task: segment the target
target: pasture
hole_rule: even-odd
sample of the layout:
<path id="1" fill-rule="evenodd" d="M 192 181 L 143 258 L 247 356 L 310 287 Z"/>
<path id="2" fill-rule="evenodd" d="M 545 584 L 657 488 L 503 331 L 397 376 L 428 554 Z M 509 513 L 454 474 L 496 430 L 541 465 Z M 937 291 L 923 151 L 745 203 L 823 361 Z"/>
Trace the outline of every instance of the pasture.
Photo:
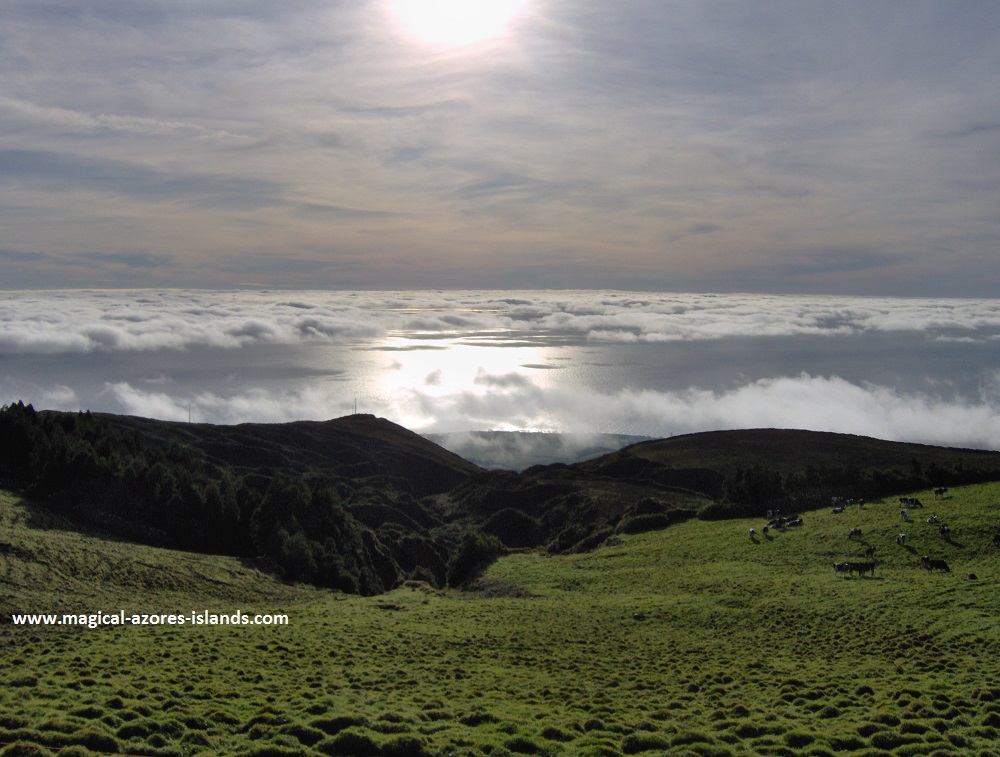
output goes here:
<path id="1" fill-rule="evenodd" d="M 1000 755 L 1000 551 L 991 541 L 1000 530 L 1000 484 L 955 488 L 936 500 L 930 491 L 912 493 L 925 503 L 903 524 L 896 500 L 803 513 L 803 526 L 761 533 L 764 520 L 687 521 L 661 531 L 621 537 L 591 553 L 559 557 L 530 552 L 510 554 L 490 567 L 477 593 L 439 592 L 417 582 L 369 599 L 277 583 L 232 559 L 139 547 L 70 532 L 6 494 L 0 500 L 0 683 L 0 755 L 113 753 L 139 755 L 506 755 L 510 754 L 833 755 Z M 107 612 L 120 608 L 149 612 L 287 612 L 288 627 L 169 626 L 84 628 L 12 626 L 8 612 Z M 834 575 L 834 562 L 857 561 L 874 545 L 875 575 Z M 951 572 L 925 570 L 922 556 L 947 561 Z M 934 512 L 951 529 L 948 541 L 926 519 Z"/>

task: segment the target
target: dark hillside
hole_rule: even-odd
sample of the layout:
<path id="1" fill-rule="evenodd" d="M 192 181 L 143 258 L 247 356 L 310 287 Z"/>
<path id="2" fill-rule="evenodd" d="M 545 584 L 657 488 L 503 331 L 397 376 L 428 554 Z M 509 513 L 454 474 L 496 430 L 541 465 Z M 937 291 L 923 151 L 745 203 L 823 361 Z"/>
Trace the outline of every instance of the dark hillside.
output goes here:
<path id="1" fill-rule="evenodd" d="M 1000 479 L 1000 452 L 887 441 L 854 435 L 797 430 L 757 429 L 697 433 L 636 444 L 578 466 L 589 473 L 692 488 L 734 507 L 713 508 L 716 515 L 761 514 L 761 508 L 784 504 L 799 509 L 814 509 L 828 504 L 832 496 L 851 498 L 879 497 L 910 490 L 984 482 Z"/>
<path id="2" fill-rule="evenodd" d="M 301 421 L 277 424 L 250 423 L 231 426 L 163 422 L 134 417 L 97 414 L 113 427 L 136 432 L 165 444 L 178 443 L 200 451 L 208 462 L 238 473 L 274 474 L 279 471 L 290 474 L 307 475 L 318 471 L 357 481 L 372 479 L 381 484 L 391 483 L 396 488 L 420 497 L 451 489 L 470 475 L 480 472 L 480 468 L 424 438 L 390 421 L 363 413 L 326 421 Z"/>
<path id="3" fill-rule="evenodd" d="M 440 586 L 466 582 L 505 549 L 542 548 L 554 553 L 590 550 L 613 536 L 662 528 L 695 515 L 703 519 L 761 515 L 773 508 L 792 513 L 829 506 L 831 497 L 868 498 L 1000 479 L 1000 453 L 889 442 L 851 435 L 767 429 L 702 433 L 640 443 L 584 463 L 535 466 L 524 471 L 488 471 L 387 420 L 359 414 L 329 421 L 221 426 L 169 422 L 101 414 L 40 411 L 20 403 L 0 409 L 0 487 L 15 489 L 86 531 L 152 545 L 240 557 L 285 579 L 367 594 L 382 592 L 411 577 Z"/>
<path id="4" fill-rule="evenodd" d="M 38 503 L 78 524 L 79 529 L 142 543 L 245 558 L 287 580 L 314 583 L 367 594 L 384 591 L 409 576 L 444 584 L 452 554 L 462 540 L 461 528 L 450 528 L 423 501 L 426 496 L 446 491 L 481 469 L 396 424 L 369 416 L 351 416 L 331 421 L 227 426 L 176 423 L 101 414 L 40 411 L 19 403 L 0 410 L 0 485 L 20 490 Z"/>
<path id="5" fill-rule="evenodd" d="M 530 468 L 520 474 L 508 471 L 491 471 L 473 477 L 438 499 L 441 512 L 462 519 L 496 537 L 511 548 L 545 546 L 554 553 L 591 548 L 615 533 L 640 531 L 663 527 L 695 515 L 699 508 L 709 505 L 713 501 L 700 492 L 628 476 L 615 477 L 592 472 L 578 465 L 555 464 Z"/>
<path id="6" fill-rule="evenodd" d="M 1000 470 L 1000 452 L 983 450 L 954 448 L 882 440 L 849 434 L 781 429 L 751 429 L 703 432 L 638 443 L 583 465 L 598 470 L 616 460 L 639 458 L 672 468 L 695 468 L 710 469 L 724 475 L 754 465 L 766 465 L 786 474 L 809 469 L 858 467 L 905 468 L 917 460 L 923 468 L 949 469 L 959 463 L 963 466 Z"/>

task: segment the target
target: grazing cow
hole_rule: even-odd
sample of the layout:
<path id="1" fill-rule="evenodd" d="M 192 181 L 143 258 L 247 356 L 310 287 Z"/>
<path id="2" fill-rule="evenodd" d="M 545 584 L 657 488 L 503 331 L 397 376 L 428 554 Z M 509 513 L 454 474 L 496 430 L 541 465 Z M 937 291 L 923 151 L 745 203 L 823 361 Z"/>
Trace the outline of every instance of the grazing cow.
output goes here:
<path id="1" fill-rule="evenodd" d="M 842 505 L 832 509 L 832 514 L 839 514 L 844 512 L 845 508 L 843 505 Z"/>
<path id="2" fill-rule="evenodd" d="M 803 522 L 801 518 L 798 518 L 788 521 L 787 526 L 794 527 L 803 525 Z"/>
<path id="3" fill-rule="evenodd" d="M 834 564 L 834 574 L 836 575 L 840 573 L 849 573 L 851 569 L 851 563 L 847 562 L 838 562 Z"/>
<path id="4" fill-rule="evenodd" d="M 754 539 L 756 535 L 756 533 L 755 529 L 751 528 L 749 530 L 749 538 Z"/>
<path id="5" fill-rule="evenodd" d="M 876 546 L 871 546 L 864 551 L 864 556 L 867 558 L 872 558 L 876 551 Z"/>
<path id="6" fill-rule="evenodd" d="M 946 525 L 940 525 L 939 532 L 940 536 L 946 540 L 950 540 L 950 528 Z"/>
<path id="7" fill-rule="evenodd" d="M 901 519 L 904 521 L 908 521 L 909 519 L 909 510 L 904 508 L 900 512 Z"/>
<path id="8" fill-rule="evenodd" d="M 935 514 L 934 514 L 925 521 L 929 524 L 937 524 L 939 521 L 939 517 Z"/>
<path id="9" fill-rule="evenodd" d="M 862 531 L 859 527 L 855 527 L 850 531 L 849 538 L 853 538 L 862 539 Z"/>
<path id="10" fill-rule="evenodd" d="M 942 497 L 948 492 L 948 488 L 944 487 L 934 489 L 934 497 Z"/>
<path id="11" fill-rule="evenodd" d="M 857 571 L 860 576 L 864 576 L 865 572 L 870 572 L 873 578 L 876 564 L 875 560 L 867 562 L 851 563 L 852 570 Z"/>
<path id="12" fill-rule="evenodd" d="M 930 571 L 937 569 L 946 572 L 950 572 L 950 568 L 944 560 L 932 559 L 926 555 L 922 559 L 922 563 L 925 568 Z"/>
<path id="13" fill-rule="evenodd" d="M 900 533 L 897 537 L 897 544 L 901 546 L 905 546 L 905 543 L 908 536 L 904 533 Z"/>

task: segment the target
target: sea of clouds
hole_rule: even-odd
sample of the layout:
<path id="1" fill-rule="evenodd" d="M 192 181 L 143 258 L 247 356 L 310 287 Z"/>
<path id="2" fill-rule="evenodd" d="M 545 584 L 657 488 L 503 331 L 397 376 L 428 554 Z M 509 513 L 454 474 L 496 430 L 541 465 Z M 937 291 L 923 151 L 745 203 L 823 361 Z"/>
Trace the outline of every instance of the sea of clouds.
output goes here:
<path id="1" fill-rule="evenodd" d="M 181 421 L 228 423 L 333 418 L 358 410 L 383 416 L 419 432 L 438 433 L 494 429 L 665 436 L 712 429 L 767 427 L 807 428 L 947 445 L 1000 448 L 1000 300 L 639 293 L 595 291 L 463 291 L 359 292 L 143 290 L 0 292 L 0 402 L 27 401 L 39 408 L 117 412 Z M 460 350 L 474 378 L 450 384 L 447 357 Z M 385 382 L 392 372 L 410 381 Z"/>

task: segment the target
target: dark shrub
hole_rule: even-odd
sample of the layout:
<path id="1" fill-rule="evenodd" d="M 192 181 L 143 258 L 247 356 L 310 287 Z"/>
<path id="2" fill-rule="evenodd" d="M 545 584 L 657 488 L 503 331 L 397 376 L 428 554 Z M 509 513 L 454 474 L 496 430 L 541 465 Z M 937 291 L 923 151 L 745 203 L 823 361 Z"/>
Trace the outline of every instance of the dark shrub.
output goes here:
<path id="1" fill-rule="evenodd" d="M 261 744 L 253 746 L 250 750 L 240 753 L 240 757 L 292 757 L 297 755 L 301 755 L 301 750 L 276 744 Z"/>
<path id="2" fill-rule="evenodd" d="M 152 731 L 148 724 L 140 721 L 126 724 L 119 728 L 116 734 L 118 738 L 125 739 L 137 738 L 144 739 L 148 737 Z"/>
<path id="3" fill-rule="evenodd" d="M 651 514 L 639 515 L 624 519 L 618 526 L 616 530 L 618 533 L 633 534 L 641 533 L 665 528 L 675 521 L 666 513 L 653 513 Z"/>
<path id="4" fill-rule="evenodd" d="M 485 724 L 490 724 L 499 722 L 499 719 L 495 716 L 489 713 L 483 712 L 475 712 L 458 719 L 462 724 L 467 726 L 474 727 Z"/>
<path id="5" fill-rule="evenodd" d="M 830 739 L 830 747 L 836 752 L 850 752 L 860 750 L 864 748 L 867 744 L 860 738 L 849 736 L 845 737 L 835 737 Z"/>
<path id="6" fill-rule="evenodd" d="M 301 743 L 307 746 L 312 746 L 324 739 L 327 735 L 324 731 L 299 723 L 295 723 L 282 727 L 278 733 L 291 735 Z"/>
<path id="7" fill-rule="evenodd" d="M 628 736 L 622 741 L 622 751 L 626 754 L 636 754 L 651 751 L 656 751 L 662 754 L 667 753 L 670 747 L 670 742 L 665 736 L 655 733 L 636 733 Z"/>
<path id="8" fill-rule="evenodd" d="M 567 742 L 572 741 L 577 737 L 573 734 L 570 734 L 556 727 L 546 727 L 541 733 L 541 737 L 548 739 L 561 742 Z"/>
<path id="9" fill-rule="evenodd" d="M 10 745 L 0 753 L 1 757 L 49 757 L 54 753 L 36 744 L 22 742 L 18 742 Z"/>
<path id="10" fill-rule="evenodd" d="M 363 726 L 367 724 L 363 718 L 352 716 L 341 716 L 332 718 L 324 718 L 313 720 L 309 725 L 314 728 L 318 729 L 331 736 L 333 736 L 350 727 L 355 726 Z"/>
<path id="11" fill-rule="evenodd" d="M 802 748 L 812 743 L 815 739 L 814 734 L 803 732 L 792 731 L 784 734 L 785 743 L 790 747 L 797 748 Z"/>
<path id="12" fill-rule="evenodd" d="M 118 751 L 118 743 L 116 739 L 103 731 L 92 728 L 86 728 L 75 731 L 67 737 L 67 743 L 73 745 L 80 745 L 97 752 L 114 753 Z"/>
<path id="13" fill-rule="evenodd" d="M 513 548 L 530 547 L 538 544 L 541 536 L 541 530 L 538 522 L 526 513 L 516 508 L 504 508 L 491 516 L 482 527 L 483 531 L 500 539 L 505 546 Z"/>
<path id="14" fill-rule="evenodd" d="M 336 757 L 381 757 L 381 749 L 377 743 L 367 735 L 351 730 L 344 730 L 335 737 L 324 740 L 313 747 L 324 754 Z"/>
<path id="15" fill-rule="evenodd" d="M 470 531 L 463 534 L 461 542 L 456 552 L 448 564 L 448 584 L 454 588 L 462 585 L 481 574 L 492 562 L 504 552 L 504 548 L 502 544 L 496 537 L 474 531 Z"/>
<path id="16" fill-rule="evenodd" d="M 542 751 L 535 743 L 527 739 L 521 737 L 517 737 L 506 742 L 505 747 L 511 752 L 518 754 L 536 754 Z"/>
<path id="17" fill-rule="evenodd" d="M 425 741 L 422 738 L 411 735 L 397 736 L 382 745 L 381 754 L 387 757 L 428 757 L 432 753 L 428 751 Z"/>

